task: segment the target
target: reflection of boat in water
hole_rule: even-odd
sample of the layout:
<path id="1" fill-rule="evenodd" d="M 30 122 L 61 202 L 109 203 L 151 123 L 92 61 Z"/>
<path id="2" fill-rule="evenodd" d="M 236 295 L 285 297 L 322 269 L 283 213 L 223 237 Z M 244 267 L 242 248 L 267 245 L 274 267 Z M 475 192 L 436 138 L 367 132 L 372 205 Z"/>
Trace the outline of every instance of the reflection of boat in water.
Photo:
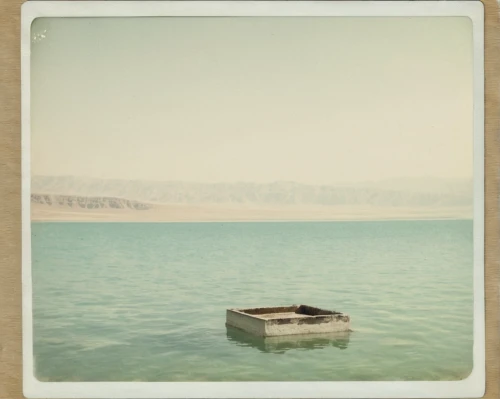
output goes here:
<path id="1" fill-rule="evenodd" d="M 227 326 L 227 339 L 231 342 L 239 346 L 246 347 L 253 347 L 263 352 L 281 354 L 291 350 L 303 350 L 324 349 L 329 347 L 333 347 L 342 350 L 347 349 L 350 337 L 350 332 L 325 333 L 301 335 L 278 336 L 270 337 L 259 337 L 233 327 Z"/>

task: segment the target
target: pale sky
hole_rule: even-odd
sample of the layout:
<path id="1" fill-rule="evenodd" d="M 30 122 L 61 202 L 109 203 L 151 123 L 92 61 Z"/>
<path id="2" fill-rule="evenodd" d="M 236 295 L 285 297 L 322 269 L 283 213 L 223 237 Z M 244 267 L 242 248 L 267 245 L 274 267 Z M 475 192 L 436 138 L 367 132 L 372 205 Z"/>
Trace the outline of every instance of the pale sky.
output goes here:
<path id="1" fill-rule="evenodd" d="M 169 18 L 98 18 L 36 19 L 32 28 L 31 77 L 32 175 L 67 175 L 122 179 L 262 182 L 282 180 L 319 184 L 427 176 L 456 178 L 472 176 L 472 33 L 470 19 L 460 18 Z"/>

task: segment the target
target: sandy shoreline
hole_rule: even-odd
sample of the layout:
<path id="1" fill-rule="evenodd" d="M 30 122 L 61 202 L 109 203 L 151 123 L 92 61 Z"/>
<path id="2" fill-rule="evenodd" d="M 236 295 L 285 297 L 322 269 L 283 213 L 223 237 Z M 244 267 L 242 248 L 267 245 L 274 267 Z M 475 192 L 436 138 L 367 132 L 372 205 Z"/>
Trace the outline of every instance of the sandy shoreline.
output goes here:
<path id="1" fill-rule="evenodd" d="M 250 222 L 309 221 L 402 220 L 472 219 L 472 212 L 468 209 L 457 208 L 449 209 L 414 209 L 392 208 L 340 207 L 328 207 L 306 208 L 293 206 L 278 208 L 259 208 L 207 206 L 165 205 L 156 205 L 150 210 L 108 209 L 89 210 L 60 207 L 50 207 L 32 203 L 31 210 L 31 221 L 36 222 L 154 222 Z"/>

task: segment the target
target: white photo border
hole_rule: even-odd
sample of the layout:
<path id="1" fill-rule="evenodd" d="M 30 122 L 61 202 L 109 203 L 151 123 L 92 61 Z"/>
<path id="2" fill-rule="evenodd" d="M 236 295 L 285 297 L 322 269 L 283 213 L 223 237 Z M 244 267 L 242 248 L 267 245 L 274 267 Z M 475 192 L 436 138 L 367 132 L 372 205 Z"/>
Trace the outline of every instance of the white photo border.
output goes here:
<path id="1" fill-rule="evenodd" d="M 24 2 L 21 14 L 21 81 L 22 133 L 21 138 L 22 160 L 22 250 L 23 394 L 29 398 L 201 398 L 295 398 L 299 399 L 318 398 L 356 398 L 360 399 L 383 398 L 413 398 L 417 399 L 436 398 L 477 398 L 485 395 L 485 322 L 484 263 L 484 7 L 481 1 L 259 1 L 135 1 L 41 1 Z M 31 25 L 34 19 L 42 17 L 148 17 L 152 16 L 318 16 L 439 17 L 468 17 L 472 22 L 473 39 L 474 119 L 474 205 L 473 218 L 474 272 L 473 371 L 466 379 L 455 381 L 404 381 L 372 382 L 368 381 L 342 382 L 40 382 L 34 375 L 31 252 L 30 183 L 30 63 Z"/>

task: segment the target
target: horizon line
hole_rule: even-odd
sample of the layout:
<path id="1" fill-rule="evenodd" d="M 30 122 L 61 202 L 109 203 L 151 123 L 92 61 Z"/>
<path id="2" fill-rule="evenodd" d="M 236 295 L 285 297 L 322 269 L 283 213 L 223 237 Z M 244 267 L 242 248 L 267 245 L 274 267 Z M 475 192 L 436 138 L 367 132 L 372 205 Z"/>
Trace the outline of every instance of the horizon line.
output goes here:
<path id="1" fill-rule="evenodd" d="M 182 220 L 160 221 L 104 220 L 52 220 L 46 219 L 30 220 L 30 223 L 119 223 L 142 224 L 176 224 L 189 223 L 193 224 L 197 223 L 201 224 L 210 223 L 288 223 L 332 223 L 355 222 L 387 222 L 396 221 L 400 222 L 417 221 L 473 221 L 474 217 L 457 217 L 433 217 L 411 218 L 385 218 L 361 219 L 363 218 L 355 219 L 283 219 L 257 219 L 247 220 L 243 219 L 227 220 Z"/>
<path id="2" fill-rule="evenodd" d="M 189 180 L 172 180 L 174 179 L 162 180 L 145 178 L 103 177 L 76 175 L 67 174 L 63 175 L 48 175 L 40 174 L 30 176 L 30 183 L 33 179 L 40 178 L 66 178 L 83 179 L 107 181 L 149 182 L 150 183 L 179 183 L 202 184 L 262 184 L 285 183 L 291 183 L 309 186 L 327 186 L 340 184 L 344 185 L 363 184 L 369 184 L 387 182 L 406 179 L 411 180 L 434 180 L 463 181 L 474 180 L 474 176 L 451 177 L 433 176 L 424 175 L 416 176 L 402 176 L 385 178 L 377 180 L 370 180 L 342 181 L 323 183 L 309 182 L 309 183 L 296 180 L 279 179 L 262 181 L 250 180 L 230 180 L 211 181 Z"/>

